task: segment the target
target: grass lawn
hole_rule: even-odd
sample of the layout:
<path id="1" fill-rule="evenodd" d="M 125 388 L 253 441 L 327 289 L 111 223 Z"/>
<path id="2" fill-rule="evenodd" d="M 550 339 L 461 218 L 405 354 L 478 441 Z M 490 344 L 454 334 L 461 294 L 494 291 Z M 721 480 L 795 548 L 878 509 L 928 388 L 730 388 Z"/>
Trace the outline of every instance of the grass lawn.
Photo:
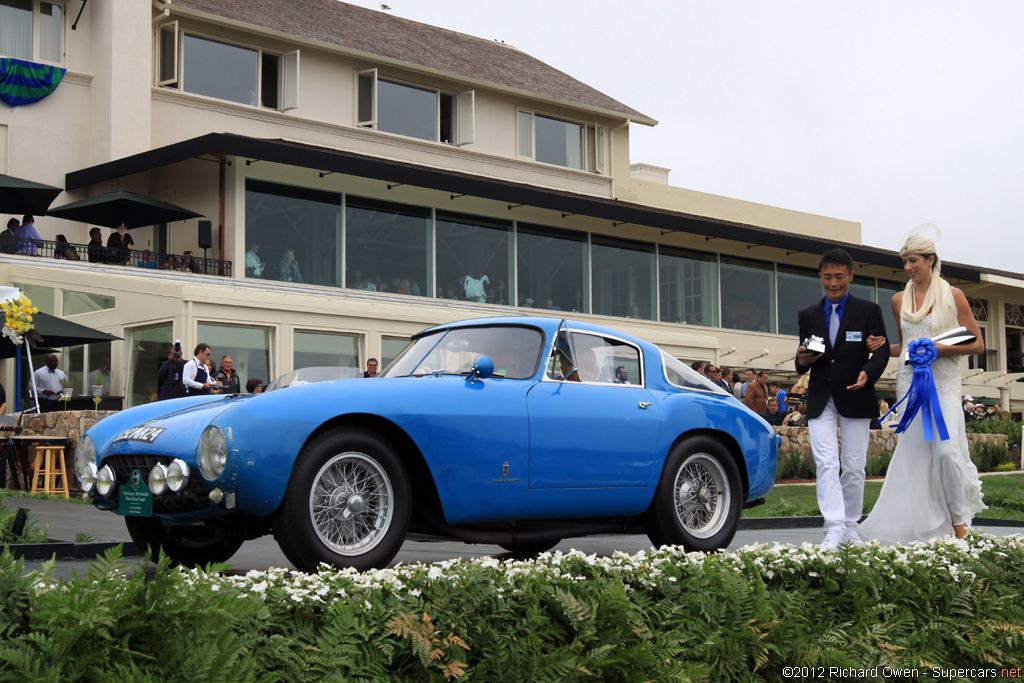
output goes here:
<path id="1" fill-rule="evenodd" d="M 997 519 L 1024 520 L 1024 472 L 1005 475 L 982 476 L 984 502 L 990 507 L 981 513 L 982 517 Z M 805 516 L 820 516 L 816 499 L 816 489 L 814 485 L 792 484 L 794 485 L 777 485 L 768 496 L 764 505 L 745 510 L 743 514 L 743 518 Z M 882 485 L 882 480 L 868 480 L 865 487 L 864 513 L 868 515 L 877 499 Z"/>

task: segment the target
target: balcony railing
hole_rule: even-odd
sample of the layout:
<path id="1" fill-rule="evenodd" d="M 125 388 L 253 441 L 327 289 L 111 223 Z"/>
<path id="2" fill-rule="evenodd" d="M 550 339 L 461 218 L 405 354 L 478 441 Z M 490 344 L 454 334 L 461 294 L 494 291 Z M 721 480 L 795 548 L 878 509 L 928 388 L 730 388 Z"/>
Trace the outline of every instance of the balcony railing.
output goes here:
<path id="1" fill-rule="evenodd" d="M 189 251 L 180 254 L 174 253 L 157 252 L 146 249 L 117 249 L 95 244 L 82 244 L 43 240 L 24 240 L 10 239 L 0 241 L 0 252 L 5 253 L 114 265 L 144 269 L 184 272 L 228 277 L 232 276 L 232 262 L 224 260 L 196 256 Z"/>

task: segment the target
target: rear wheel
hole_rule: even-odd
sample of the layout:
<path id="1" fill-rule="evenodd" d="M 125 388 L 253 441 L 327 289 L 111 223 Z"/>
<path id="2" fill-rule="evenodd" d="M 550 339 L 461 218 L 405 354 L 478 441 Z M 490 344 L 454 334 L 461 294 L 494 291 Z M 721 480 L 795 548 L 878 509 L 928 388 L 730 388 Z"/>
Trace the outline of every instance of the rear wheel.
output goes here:
<path id="1" fill-rule="evenodd" d="M 150 549 L 152 561 L 157 561 L 161 553 L 165 553 L 171 560 L 174 566 L 180 565 L 190 567 L 203 566 L 210 563 L 219 563 L 228 561 L 242 545 L 244 538 L 228 534 L 228 527 L 211 525 L 195 526 L 164 526 L 158 520 L 146 517 L 126 516 L 125 521 L 128 532 L 136 546 L 141 550 Z"/>
<path id="2" fill-rule="evenodd" d="M 668 457 L 652 502 L 644 518 L 645 529 L 654 545 L 681 545 L 689 551 L 711 551 L 727 547 L 735 534 L 742 511 L 742 489 L 738 469 L 729 452 L 720 442 L 710 437 L 701 436 L 690 438 L 676 445 Z"/>
<path id="3" fill-rule="evenodd" d="M 409 480 L 404 466 L 390 445 L 371 431 L 355 428 L 345 428 L 325 432 L 305 447 L 297 460 L 282 503 L 273 518 L 274 535 L 285 555 L 299 569 L 312 573 L 322 562 L 337 567 L 351 567 L 361 570 L 385 567 L 399 550 L 405 538 L 411 513 Z"/>

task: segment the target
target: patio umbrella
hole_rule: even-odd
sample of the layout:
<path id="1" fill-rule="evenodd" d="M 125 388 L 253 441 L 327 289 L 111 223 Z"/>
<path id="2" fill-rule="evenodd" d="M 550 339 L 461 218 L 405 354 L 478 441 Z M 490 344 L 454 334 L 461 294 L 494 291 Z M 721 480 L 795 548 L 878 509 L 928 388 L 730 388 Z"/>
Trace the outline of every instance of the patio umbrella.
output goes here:
<path id="1" fill-rule="evenodd" d="M 58 349 L 63 347 L 83 345 L 101 342 L 120 340 L 121 338 L 65 319 L 39 312 L 33 316 L 33 325 L 43 340 L 32 350 L 37 353 L 41 352 L 45 347 L 49 349 Z M 16 356 L 17 348 L 7 337 L 1 337 L 0 342 L 0 359 L 7 358 L 12 358 Z"/>
<path id="2" fill-rule="evenodd" d="M 200 217 L 203 215 L 184 208 L 124 189 L 117 190 L 60 206 L 47 212 L 49 216 L 113 228 L 123 223 L 128 229 Z"/>
<path id="3" fill-rule="evenodd" d="M 21 214 L 45 214 L 53 200 L 64 190 L 61 188 L 7 175 L 0 174 L 0 213 Z"/>

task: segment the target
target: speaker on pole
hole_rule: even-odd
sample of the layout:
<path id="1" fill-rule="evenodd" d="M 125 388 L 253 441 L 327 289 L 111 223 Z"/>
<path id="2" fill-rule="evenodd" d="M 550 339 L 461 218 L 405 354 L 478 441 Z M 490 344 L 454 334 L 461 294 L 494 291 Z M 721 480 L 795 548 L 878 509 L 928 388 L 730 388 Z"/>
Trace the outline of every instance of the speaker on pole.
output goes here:
<path id="1" fill-rule="evenodd" d="M 207 249 L 212 247 L 212 223 L 208 220 L 200 220 L 198 223 L 198 246 L 204 250 L 203 272 L 206 272 L 207 256 Z"/>

